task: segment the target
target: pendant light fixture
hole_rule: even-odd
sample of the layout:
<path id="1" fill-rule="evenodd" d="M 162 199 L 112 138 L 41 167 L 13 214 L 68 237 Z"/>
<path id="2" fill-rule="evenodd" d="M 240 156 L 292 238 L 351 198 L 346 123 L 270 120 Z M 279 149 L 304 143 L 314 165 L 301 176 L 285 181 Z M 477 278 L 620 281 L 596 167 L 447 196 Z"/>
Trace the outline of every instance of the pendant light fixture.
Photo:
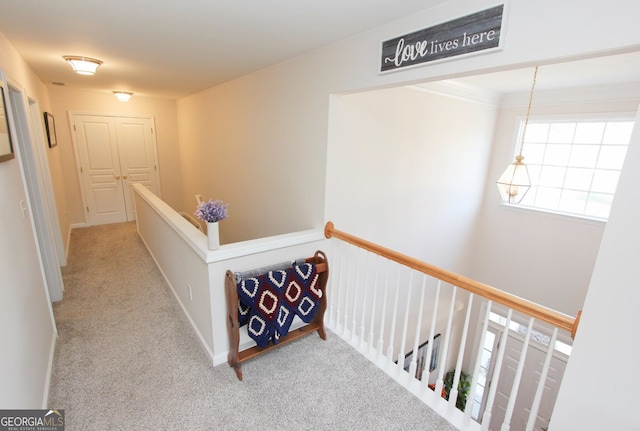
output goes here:
<path id="1" fill-rule="evenodd" d="M 537 75 L 538 67 L 536 66 L 534 72 L 527 113 L 521 137 L 518 155 L 515 158 L 515 162 L 509 165 L 502 175 L 498 178 L 497 185 L 501 198 L 504 203 L 519 204 L 531 186 L 531 183 L 527 167 L 523 162 L 524 158 L 522 155 L 523 146 L 530 115 L 531 107 Z"/>
<path id="2" fill-rule="evenodd" d="M 95 59 L 87 57 L 81 56 L 63 56 L 64 60 L 68 62 L 76 73 L 84 75 L 94 75 L 97 69 L 102 63 L 102 61 Z"/>

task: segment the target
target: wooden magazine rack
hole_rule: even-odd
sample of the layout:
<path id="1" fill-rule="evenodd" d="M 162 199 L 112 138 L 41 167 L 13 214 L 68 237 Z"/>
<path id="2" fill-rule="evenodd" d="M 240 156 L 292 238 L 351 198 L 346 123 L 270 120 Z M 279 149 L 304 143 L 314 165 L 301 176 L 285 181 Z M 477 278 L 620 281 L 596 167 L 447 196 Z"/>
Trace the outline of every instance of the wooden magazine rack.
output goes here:
<path id="1" fill-rule="evenodd" d="M 254 346 L 239 352 L 240 334 L 240 328 L 238 320 L 238 300 L 237 282 L 234 272 L 227 270 L 225 276 L 225 291 L 227 310 L 227 324 L 229 343 L 228 363 L 234 369 L 239 380 L 243 379 L 241 363 L 279 346 L 295 340 L 309 333 L 316 331 L 324 341 L 326 336 L 323 320 L 327 305 L 326 296 L 326 287 L 329 271 L 327 258 L 324 252 L 316 251 L 313 257 L 306 258 L 304 262 L 315 264 L 318 275 L 318 288 L 322 293 L 319 300 L 318 309 L 312 321 L 299 328 L 290 330 L 287 335 L 280 337 L 278 344 L 270 343 L 264 347 Z"/>

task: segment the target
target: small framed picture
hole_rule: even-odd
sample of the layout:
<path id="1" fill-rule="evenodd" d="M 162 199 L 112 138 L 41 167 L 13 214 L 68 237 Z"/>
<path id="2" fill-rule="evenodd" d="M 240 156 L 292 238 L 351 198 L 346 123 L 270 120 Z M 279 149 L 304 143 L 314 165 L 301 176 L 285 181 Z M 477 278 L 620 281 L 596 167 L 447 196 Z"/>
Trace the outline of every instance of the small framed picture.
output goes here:
<path id="1" fill-rule="evenodd" d="M 48 140 L 48 144 L 50 148 L 51 148 L 57 145 L 57 141 L 54 117 L 50 112 L 44 112 L 45 127 Z"/>
<path id="2" fill-rule="evenodd" d="M 0 80 L 0 162 L 4 162 L 15 158 L 10 128 L 8 118 L 8 111 L 5 96 L 5 90 Z"/>
<path id="3" fill-rule="evenodd" d="M 434 335 L 434 341 L 431 354 L 431 358 L 427 358 L 428 341 L 419 346 L 416 359 L 417 366 L 416 371 L 415 378 L 421 381 L 424 370 L 428 367 L 429 373 L 437 369 L 440 346 L 440 334 Z M 413 351 L 405 355 L 404 367 L 405 371 L 409 371 L 411 363 L 413 359 Z"/>

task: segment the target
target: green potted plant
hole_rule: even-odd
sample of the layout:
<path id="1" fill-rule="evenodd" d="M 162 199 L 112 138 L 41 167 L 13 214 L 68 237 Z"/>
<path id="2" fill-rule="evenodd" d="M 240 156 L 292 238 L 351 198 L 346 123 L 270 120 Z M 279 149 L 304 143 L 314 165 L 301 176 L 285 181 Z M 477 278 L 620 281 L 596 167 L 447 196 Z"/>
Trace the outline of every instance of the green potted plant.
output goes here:
<path id="1" fill-rule="evenodd" d="M 464 411 L 468 395 L 470 391 L 471 387 L 471 383 L 468 374 L 461 371 L 458 386 L 458 393 L 456 403 L 456 407 L 461 410 Z M 455 370 L 453 370 L 446 373 L 444 380 L 444 385 L 445 397 L 448 401 L 449 397 L 449 394 L 453 385 Z"/>

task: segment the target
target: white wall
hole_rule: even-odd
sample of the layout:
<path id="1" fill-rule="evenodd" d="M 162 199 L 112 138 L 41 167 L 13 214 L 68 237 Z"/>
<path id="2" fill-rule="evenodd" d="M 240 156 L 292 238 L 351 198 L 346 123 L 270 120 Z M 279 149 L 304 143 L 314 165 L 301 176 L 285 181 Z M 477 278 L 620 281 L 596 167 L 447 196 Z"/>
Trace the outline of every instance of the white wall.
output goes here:
<path id="1" fill-rule="evenodd" d="M 517 145 L 516 138 L 520 121 L 526 114 L 528 94 L 521 98 L 511 97 L 500 111 L 487 183 L 485 188 L 484 206 L 478 226 L 471 277 L 506 291 L 574 316 L 581 309 L 585 299 L 605 223 L 532 211 L 523 211 L 500 205 L 495 181 L 514 157 Z M 577 100 L 575 90 L 536 92 L 532 109 L 532 118 L 539 116 L 631 112 L 633 116 L 640 100 L 637 94 L 627 91 L 621 93 L 608 88 L 582 90 Z M 541 66 L 538 77 L 544 77 L 545 69 Z"/>
<path id="2" fill-rule="evenodd" d="M 321 226 L 324 197 L 324 183 L 327 111 L 328 94 L 319 99 L 317 77 L 299 79 L 309 75 L 311 66 L 301 62 L 302 69 L 294 64 L 286 63 L 254 75 L 178 100 L 178 121 L 183 178 L 185 207 L 195 209 L 194 194 L 201 194 L 204 199 L 220 199 L 229 204 L 229 217 L 220 227 L 220 237 L 223 244 L 308 229 Z"/>
<path id="3" fill-rule="evenodd" d="M 488 105 L 432 93 L 416 88 L 401 87 L 332 97 L 330 119 L 327 188 L 325 214 L 339 229 L 367 239 L 376 238 L 376 243 L 456 272 L 468 272 L 470 241 L 482 201 L 482 194 L 497 109 Z"/>
<path id="4" fill-rule="evenodd" d="M 636 332 L 640 325 L 640 314 L 637 307 L 640 302 L 640 275 L 637 269 L 640 261 L 640 230 L 637 226 L 640 215 L 640 205 L 637 188 L 640 183 L 640 170 L 636 169 L 640 161 L 640 127 L 636 126 L 626 158 L 623 170 L 599 251 L 570 361 L 560 390 L 551 424 L 550 431 L 574 430 L 640 430 L 640 416 L 635 408 L 639 378 L 637 372 L 637 359 L 639 355 Z M 636 120 L 636 125 L 640 124 L 640 110 Z"/>
<path id="5" fill-rule="evenodd" d="M 56 86 L 48 87 L 55 117 L 58 142 L 57 150 L 64 169 L 60 176 L 68 201 L 65 218 L 69 221 L 67 226 L 85 223 L 85 212 L 82 205 L 82 199 L 75 158 L 68 112 L 129 116 L 152 116 L 155 120 L 155 138 L 156 138 L 162 198 L 177 211 L 182 211 L 182 185 L 177 126 L 177 104 L 175 100 L 153 98 L 135 94 L 128 103 L 119 102 L 111 92 L 86 91 Z M 67 235 L 68 231 L 62 233 Z"/>
<path id="6" fill-rule="evenodd" d="M 23 218 L 21 204 L 28 205 L 27 192 L 25 188 L 19 158 L 0 163 L 0 262 L 0 383 L 0 409 L 23 409 L 42 408 L 46 405 L 51 362 L 55 345 L 56 331 L 36 245 L 34 229 L 29 210 Z M 42 109 L 49 105 L 45 89 L 7 40 L 0 33 L 0 66 L 7 78 L 25 90 L 29 96 L 40 101 Z"/>

